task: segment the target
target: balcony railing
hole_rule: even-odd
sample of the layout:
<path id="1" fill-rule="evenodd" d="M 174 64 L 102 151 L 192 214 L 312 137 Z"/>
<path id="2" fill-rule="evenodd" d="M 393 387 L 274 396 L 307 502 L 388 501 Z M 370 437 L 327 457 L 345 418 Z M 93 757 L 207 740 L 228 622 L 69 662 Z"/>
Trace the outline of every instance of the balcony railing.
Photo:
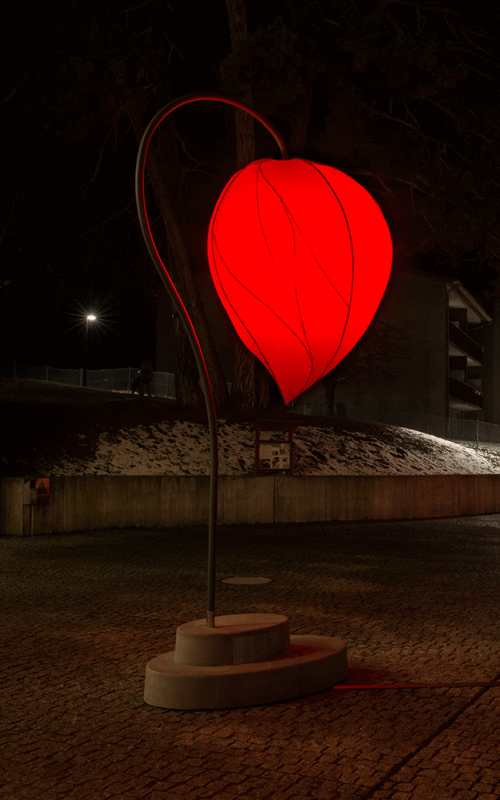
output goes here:
<path id="1" fill-rule="evenodd" d="M 456 348 L 479 364 L 482 364 L 482 348 L 467 334 L 451 322 L 449 324 L 449 342 L 456 347 Z"/>
<path id="2" fill-rule="evenodd" d="M 450 400 L 459 401 L 475 409 L 482 409 L 483 401 L 482 393 L 477 390 L 473 387 L 458 380 L 450 376 L 449 381 L 449 386 Z"/>

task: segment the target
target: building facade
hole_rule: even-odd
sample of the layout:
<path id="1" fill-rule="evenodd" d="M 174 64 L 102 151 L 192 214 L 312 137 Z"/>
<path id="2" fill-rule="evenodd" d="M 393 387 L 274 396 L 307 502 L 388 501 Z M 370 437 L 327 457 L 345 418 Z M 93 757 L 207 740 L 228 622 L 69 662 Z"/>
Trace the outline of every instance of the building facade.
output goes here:
<path id="1" fill-rule="evenodd" d="M 393 274 L 383 300 L 374 321 L 361 341 L 350 368 L 336 385 L 333 394 L 328 392 L 328 381 L 321 382 L 296 400 L 295 409 L 307 413 L 333 413 L 338 416 L 365 416 L 382 421 L 397 421 L 398 415 L 429 415 L 452 419 L 485 419 L 496 422 L 494 409 L 499 407 L 500 393 L 497 363 L 493 351 L 500 354 L 500 325 L 493 325 L 493 319 L 477 300 L 457 281 L 418 271 L 400 271 Z M 498 346 L 495 351 L 493 334 L 497 329 Z"/>

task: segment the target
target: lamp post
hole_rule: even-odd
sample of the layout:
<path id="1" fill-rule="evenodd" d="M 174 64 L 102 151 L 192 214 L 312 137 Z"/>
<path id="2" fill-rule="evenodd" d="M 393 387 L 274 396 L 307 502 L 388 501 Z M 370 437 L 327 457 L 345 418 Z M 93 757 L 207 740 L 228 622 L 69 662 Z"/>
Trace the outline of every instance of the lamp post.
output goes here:
<path id="1" fill-rule="evenodd" d="M 170 113 L 184 105 L 203 100 L 210 100 L 224 103 L 248 112 L 269 131 L 277 143 L 283 158 L 287 157 L 286 145 L 278 132 L 267 120 L 246 105 L 220 96 L 199 94 L 182 97 L 164 106 L 151 120 L 144 133 L 140 145 L 136 165 L 135 186 L 138 215 L 141 229 L 148 251 L 159 276 L 171 299 L 182 321 L 195 356 L 204 392 L 209 428 L 211 460 L 210 477 L 210 502 L 208 540 L 207 596 L 206 627 L 213 628 L 215 613 L 215 580 L 217 511 L 218 455 L 217 426 L 215 404 L 209 375 L 203 352 L 191 318 L 160 256 L 152 236 L 145 200 L 145 173 L 148 150 L 153 135 L 161 123 Z"/>
<path id="2" fill-rule="evenodd" d="M 215 539 L 217 512 L 217 430 L 215 408 L 207 367 L 194 326 L 153 241 L 145 204 L 145 168 L 149 144 L 156 129 L 171 112 L 184 105 L 199 100 L 213 100 L 231 105 L 250 113 L 272 134 L 281 152 L 281 160 L 263 158 L 248 165 L 232 177 L 220 195 L 209 226 L 208 241 L 209 264 L 216 291 L 242 341 L 266 367 L 279 386 L 286 404 L 334 368 L 356 344 L 371 322 L 387 286 L 392 262 L 392 243 L 388 226 L 376 201 L 359 183 L 335 168 L 303 159 L 289 159 L 283 139 L 270 123 L 247 105 L 214 95 L 190 95 L 167 104 L 152 118 L 141 139 L 136 168 L 136 198 L 140 225 L 151 259 L 181 318 L 195 354 L 205 394 L 212 454 L 210 499 L 207 627 L 214 627 Z"/>
<path id="3" fill-rule="evenodd" d="M 96 320 L 96 316 L 92 314 L 87 314 L 85 321 L 85 330 L 84 351 L 83 370 L 82 383 L 83 387 L 87 385 L 87 367 L 88 345 L 89 322 L 92 322 Z"/>
<path id="4" fill-rule="evenodd" d="M 217 519 L 218 449 L 216 411 L 207 366 L 194 326 L 157 249 L 151 233 L 145 202 L 145 170 L 149 144 L 160 123 L 175 109 L 198 100 L 215 100 L 249 112 L 272 134 L 281 151 L 282 161 L 264 160 L 249 165 L 232 178 L 219 199 L 209 228 L 208 255 L 214 284 L 242 340 L 280 382 L 282 394 L 288 402 L 306 386 L 320 378 L 352 348 L 371 321 L 387 283 L 392 247 L 382 212 L 362 188 L 336 170 L 299 159 L 289 160 L 283 140 L 268 122 L 244 104 L 214 95 L 190 95 L 165 105 L 150 122 L 142 138 L 136 163 L 136 197 L 139 222 L 149 254 L 185 327 L 198 364 L 207 409 L 211 455 L 206 619 L 188 622 L 177 628 L 175 650 L 158 656 L 147 663 L 144 699 L 148 704 L 166 708 L 189 709 L 226 708 L 267 703 L 321 691 L 345 679 L 347 675 L 347 648 L 341 640 L 327 636 L 290 636 L 287 617 L 279 614 L 233 614 L 215 617 L 215 539 Z M 327 323 L 333 318 L 328 302 L 320 304 L 326 292 L 344 308 L 333 349 L 324 353 L 324 341 L 332 338 Z M 287 340 L 307 354 L 299 382 L 293 379 L 297 360 Z M 364 245 L 367 220 L 371 229 L 370 245 Z M 316 290 L 308 283 L 311 270 L 316 271 Z M 261 261 L 265 264 L 256 283 L 251 283 Z M 279 359 L 287 361 L 283 376 L 278 375 Z M 345 192 L 333 187 L 340 181 L 349 186 Z M 326 327 L 317 332 L 317 321 L 326 318 Z M 313 177 L 306 188 L 305 170 Z M 261 315 L 266 317 L 262 331 L 259 327 Z M 249 261 L 245 257 L 246 248 L 252 251 Z M 280 358 L 273 356 L 277 345 Z"/>

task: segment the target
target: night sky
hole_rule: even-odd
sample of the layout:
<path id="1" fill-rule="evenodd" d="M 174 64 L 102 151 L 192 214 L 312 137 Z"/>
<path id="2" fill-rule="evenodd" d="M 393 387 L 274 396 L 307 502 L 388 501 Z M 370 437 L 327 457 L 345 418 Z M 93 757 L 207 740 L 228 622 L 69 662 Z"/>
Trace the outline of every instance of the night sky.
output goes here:
<path id="1" fill-rule="evenodd" d="M 72 75 L 66 74 L 77 54 L 86 52 L 80 37 L 91 28 L 93 15 L 105 31 L 113 28 L 125 3 L 50 3 L 50 9 L 12 17 L 4 54 L 4 95 L 10 98 L 5 102 L 2 141 L 3 182 L 2 213 L 3 230 L 0 305 L 0 331 L 3 363 L 44 364 L 59 367 L 78 367 L 82 364 L 86 314 L 95 313 L 97 321 L 89 325 L 88 368 L 139 365 L 146 354 L 154 355 L 157 296 L 162 292 L 140 234 L 135 211 L 134 174 L 138 142 L 125 119 L 110 130 L 106 120 L 97 119 L 92 96 L 86 109 Z M 172 96 L 218 88 L 218 64 L 231 48 L 224 4 L 174 3 L 168 21 L 172 45 L 168 90 Z M 146 16 L 135 15 L 138 31 L 148 23 Z M 107 44 L 104 35 L 101 47 L 105 58 Z M 196 5 L 196 26 L 190 21 Z"/>
<path id="2" fill-rule="evenodd" d="M 60 368 L 81 366 L 86 313 L 97 314 L 89 340 L 89 368 L 135 366 L 155 350 L 156 306 L 163 295 L 138 229 L 134 196 L 134 173 L 138 142 L 127 117 L 120 110 L 119 88 L 156 82 L 144 113 L 145 124 L 164 101 L 193 92 L 223 92 L 239 76 L 221 77 L 220 66 L 232 51 L 224 0 L 205 2 L 147 2 L 132 8 L 120 1 L 109 3 L 65 0 L 29 10 L 17 7 L 5 28 L 3 45 L 2 224 L 0 275 L 0 329 L 3 363 L 46 364 Z M 287 137 L 293 134 L 303 109 L 302 97 L 309 97 L 308 136 L 304 155 L 356 171 L 381 204 L 398 237 L 417 253 L 421 262 L 465 278 L 473 289 L 495 288 L 497 255 L 491 243 L 500 233 L 500 182 L 498 133 L 478 157 L 468 119 L 457 122 L 457 108 L 478 102 L 470 76 L 490 93 L 482 124 L 497 131 L 500 118 L 499 64 L 489 60 L 492 77 L 482 78 L 478 55 L 469 56 L 469 78 L 456 77 L 456 58 L 448 77 L 432 64 L 417 68 L 444 81 L 441 94 L 428 92 L 437 111 L 419 111 L 427 100 L 409 65 L 407 84 L 398 85 L 390 63 L 382 80 L 367 67 L 363 84 L 358 82 L 362 69 L 349 53 L 348 35 L 334 61 L 328 38 L 339 21 L 368 13 L 376 4 L 369 2 L 283 0 L 262 5 L 247 1 L 256 104 Z M 201 107 L 180 113 L 176 119 L 186 180 L 184 186 L 191 254 L 196 273 L 205 270 L 205 237 L 212 206 L 234 167 L 234 135 L 231 110 Z M 394 195 L 393 186 L 408 187 L 426 159 L 423 141 L 444 163 L 440 192 L 422 193 L 420 218 L 428 220 L 425 237 L 411 216 L 417 194 Z M 360 144 L 355 153 L 352 142 L 368 103 L 361 94 L 390 83 L 397 103 L 377 97 L 377 116 L 364 128 L 374 134 L 369 159 Z M 413 38 L 428 36 L 414 12 L 389 3 L 391 14 L 413 14 L 396 20 L 404 34 L 414 25 Z M 387 125 L 407 114 L 403 121 L 410 132 L 414 119 L 417 145 L 406 156 L 401 124 L 388 144 Z M 372 34 L 357 23 L 355 45 L 371 59 Z M 285 54 L 285 66 L 266 62 L 258 48 L 269 48 L 269 42 L 276 43 L 276 53 Z M 462 205 L 450 224 L 449 198 L 458 194 L 450 175 L 457 177 Z M 274 155 L 272 143 L 258 133 L 259 156 Z M 374 157 L 379 142 L 403 156 Z M 446 239 L 431 233 L 438 225 L 451 227 Z M 396 177 L 386 193 L 382 171 Z M 469 184 L 463 189 L 467 158 L 471 164 Z M 429 137 L 419 136 L 423 120 L 430 125 Z M 480 209 L 471 223 L 471 197 Z M 349 112 L 350 98 L 355 98 L 361 111 Z M 453 242 L 462 235 L 464 241 L 453 254 Z M 459 26 L 455 3 L 449 18 Z M 468 241 L 463 233 L 468 227 L 477 231 Z M 334 93 L 329 75 L 337 69 Z M 162 230 L 157 224 L 160 245 L 164 245 Z M 490 31 L 498 22 L 493 10 Z M 474 104 L 476 118 L 483 112 Z"/>

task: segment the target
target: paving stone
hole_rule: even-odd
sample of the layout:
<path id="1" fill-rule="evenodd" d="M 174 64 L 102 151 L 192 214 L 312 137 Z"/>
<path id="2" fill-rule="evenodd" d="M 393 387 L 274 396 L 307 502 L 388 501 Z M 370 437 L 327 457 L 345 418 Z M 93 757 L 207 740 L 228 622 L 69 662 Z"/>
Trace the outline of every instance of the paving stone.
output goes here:
<path id="1" fill-rule="evenodd" d="M 246 709 L 182 712 L 147 707 L 142 698 L 145 665 L 150 658 L 173 647 L 178 624 L 204 616 L 206 531 L 205 527 L 156 531 L 133 530 L 88 532 L 21 539 L 0 537 L 1 700 L 0 727 L 0 796 L 6 800 L 108 800 L 157 800 L 202 797 L 230 800 L 245 797 L 279 800 L 345 800 L 443 797 L 449 800 L 483 800 L 500 797 L 500 686 L 479 694 L 479 687 L 438 687 L 333 690 L 293 701 Z M 347 643 L 350 670 L 347 684 L 370 686 L 378 684 L 489 682 L 500 672 L 500 632 L 497 620 L 500 571 L 500 517 L 387 523 L 229 527 L 218 530 L 217 613 L 286 613 L 293 633 L 335 634 Z M 272 584 L 224 585 L 221 578 L 240 574 L 272 578 Z"/>

